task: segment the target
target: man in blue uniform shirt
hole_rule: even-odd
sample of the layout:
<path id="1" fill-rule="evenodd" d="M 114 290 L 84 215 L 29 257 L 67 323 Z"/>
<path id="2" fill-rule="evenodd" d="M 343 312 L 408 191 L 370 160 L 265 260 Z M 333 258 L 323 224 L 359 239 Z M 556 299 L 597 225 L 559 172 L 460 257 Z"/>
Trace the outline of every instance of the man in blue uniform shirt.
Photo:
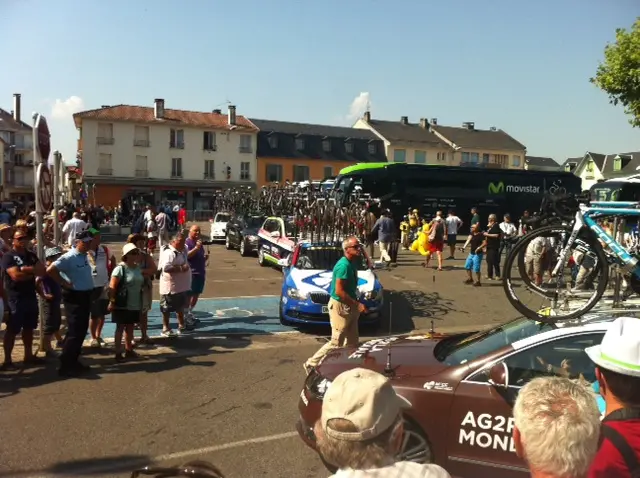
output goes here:
<path id="1" fill-rule="evenodd" d="M 88 261 L 87 256 L 93 237 L 89 231 L 83 231 L 76 234 L 75 246 L 47 268 L 47 273 L 62 286 L 62 297 L 66 314 L 68 327 L 60 360 L 59 375 L 65 377 L 73 377 L 89 370 L 88 366 L 81 364 L 78 359 L 88 330 L 93 284 L 92 269 Z"/>

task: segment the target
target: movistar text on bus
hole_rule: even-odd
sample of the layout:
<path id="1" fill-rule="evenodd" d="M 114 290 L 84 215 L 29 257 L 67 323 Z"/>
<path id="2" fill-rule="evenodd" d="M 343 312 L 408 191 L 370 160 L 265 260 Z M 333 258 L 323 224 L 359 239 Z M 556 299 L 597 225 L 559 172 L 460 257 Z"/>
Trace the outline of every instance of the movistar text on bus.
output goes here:
<path id="1" fill-rule="evenodd" d="M 510 193 L 521 193 L 540 194 L 540 186 L 529 185 L 525 186 L 513 185 L 505 185 L 503 181 L 496 183 L 489 183 L 488 190 L 489 194 L 500 194 L 506 191 Z"/>

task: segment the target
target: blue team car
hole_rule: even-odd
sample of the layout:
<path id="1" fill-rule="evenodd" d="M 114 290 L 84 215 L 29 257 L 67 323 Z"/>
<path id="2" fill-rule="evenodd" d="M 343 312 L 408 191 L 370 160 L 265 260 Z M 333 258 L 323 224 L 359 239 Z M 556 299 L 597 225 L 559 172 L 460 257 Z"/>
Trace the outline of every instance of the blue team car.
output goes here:
<path id="1" fill-rule="evenodd" d="M 300 242 L 295 247 L 292 254 L 278 262 L 283 269 L 284 277 L 279 308 L 280 322 L 284 325 L 322 324 L 329 325 L 328 305 L 333 267 L 343 255 L 341 243 L 318 243 Z M 374 270 L 371 260 L 363 250 L 362 260 L 358 265 L 358 292 L 360 300 L 368 309 L 367 314 L 360 317 L 360 325 L 377 326 L 381 319 L 383 303 L 383 289 Z"/>

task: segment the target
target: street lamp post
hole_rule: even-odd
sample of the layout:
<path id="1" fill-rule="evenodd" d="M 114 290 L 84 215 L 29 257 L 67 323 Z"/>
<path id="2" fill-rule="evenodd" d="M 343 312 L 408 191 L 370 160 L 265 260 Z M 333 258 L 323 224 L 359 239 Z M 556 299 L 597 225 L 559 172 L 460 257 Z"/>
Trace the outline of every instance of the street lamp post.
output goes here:
<path id="1" fill-rule="evenodd" d="M 54 153 L 53 190 L 54 230 L 54 243 L 59 246 L 60 240 L 59 213 L 59 200 L 60 196 L 59 189 L 59 185 L 60 177 L 59 179 L 60 170 L 62 162 L 62 156 L 57 149 Z"/>

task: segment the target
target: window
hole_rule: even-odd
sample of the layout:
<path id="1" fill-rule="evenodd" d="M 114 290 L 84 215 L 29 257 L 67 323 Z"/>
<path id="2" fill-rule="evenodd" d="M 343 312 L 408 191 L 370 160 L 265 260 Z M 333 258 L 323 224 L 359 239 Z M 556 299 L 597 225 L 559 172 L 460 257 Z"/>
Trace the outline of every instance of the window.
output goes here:
<path id="1" fill-rule="evenodd" d="M 114 144 L 113 133 L 113 123 L 98 123 L 98 129 L 97 144 Z"/>
<path id="2" fill-rule="evenodd" d="M 24 165 L 24 158 L 23 154 L 19 153 L 15 153 L 14 156 L 14 164 L 17 165 Z"/>
<path id="3" fill-rule="evenodd" d="M 613 167 L 614 171 L 620 171 L 622 168 L 622 159 L 618 157 L 617 157 L 615 158 L 614 159 L 614 163 Z"/>
<path id="4" fill-rule="evenodd" d="M 148 177 L 148 160 L 147 156 L 136 155 L 135 164 L 135 177 Z"/>
<path id="5" fill-rule="evenodd" d="M 294 165 L 293 170 L 293 181 L 297 182 L 309 180 L 309 167 L 307 166 L 302 166 Z"/>
<path id="6" fill-rule="evenodd" d="M 324 174 L 323 179 L 329 178 L 333 176 L 333 167 L 331 166 L 325 166 L 324 169 Z"/>
<path id="7" fill-rule="evenodd" d="M 512 156 L 512 163 L 513 167 L 519 167 L 520 165 L 520 157 L 519 155 L 516 155 Z"/>
<path id="8" fill-rule="evenodd" d="M 347 153 L 352 154 L 354 149 L 354 147 L 353 143 L 349 141 L 345 143 L 345 149 Z"/>
<path id="9" fill-rule="evenodd" d="M 478 164 L 479 162 L 479 153 L 471 153 L 470 156 L 470 162 L 474 164 Z"/>
<path id="10" fill-rule="evenodd" d="M 266 167 L 266 178 L 265 178 L 267 182 L 278 182 L 282 181 L 283 169 L 281 165 L 277 164 L 267 164 Z"/>
<path id="11" fill-rule="evenodd" d="M 240 175 L 240 180 L 250 180 L 250 162 L 241 162 Z"/>
<path id="12" fill-rule="evenodd" d="M 252 152 L 251 141 L 251 135 L 245 134 L 241 134 L 240 137 L 240 144 L 239 151 L 242 153 L 250 153 Z"/>
<path id="13" fill-rule="evenodd" d="M 204 163 L 204 179 L 215 179 L 215 169 L 214 164 L 215 164 L 214 160 L 205 160 Z"/>
<path id="14" fill-rule="evenodd" d="M 578 163 L 572 162 L 566 164 L 564 169 L 565 169 L 566 172 L 571 172 L 576 168 L 577 164 Z"/>
<path id="15" fill-rule="evenodd" d="M 274 149 L 277 148 L 278 144 L 278 138 L 274 135 L 272 135 L 268 137 L 269 146 Z"/>
<path id="16" fill-rule="evenodd" d="M 326 152 L 330 152 L 331 150 L 331 144 L 329 140 L 323 140 L 322 145 L 323 151 Z"/>
<path id="17" fill-rule="evenodd" d="M 437 161 L 440 162 L 446 162 L 447 160 L 447 153 L 445 152 L 438 152 L 437 155 Z"/>
<path id="18" fill-rule="evenodd" d="M 216 136 L 215 132 L 214 132 L 207 131 L 203 132 L 203 149 L 207 151 L 215 151 L 216 149 Z"/>
<path id="19" fill-rule="evenodd" d="M 377 148 L 375 143 L 369 143 L 368 146 L 368 150 L 369 154 L 374 155 L 377 153 Z"/>
<path id="20" fill-rule="evenodd" d="M 426 164 L 426 151 L 415 150 L 414 155 L 414 162 L 417 164 Z"/>
<path id="21" fill-rule="evenodd" d="M 305 146 L 304 139 L 302 138 L 296 138 L 295 141 L 296 149 L 299 150 L 303 150 Z"/>
<path id="22" fill-rule="evenodd" d="M 595 172 L 594 171 L 594 165 L 593 161 L 589 161 L 586 166 L 586 172 L 591 173 Z"/>
<path id="23" fill-rule="evenodd" d="M 407 162 L 406 161 L 406 150 L 402 149 L 395 149 L 394 152 L 394 162 L 401 163 Z"/>
<path id="24" fill-rule="evenodd" d="M 149 138 L 149 128 L 146 126 L 138 126 L 136 125 L 134 129 L 134 146 L 141 147 L 150 147 Z"/>
<path id="25" fill-rule="evenodd" d="M 171 177 L 174 178 L 181 178 L 182 176 L 182 158 L 172 158 Z"/>
<path id="26" fill-rule="evenodd" d="M 183 149 L 184 147 L 184 130 L 180 129 L 179 130 L 171 129 L 170 132 L 170 148 Z"/>
<path id="27" fill-rule="evenodd" d="M 470 161 L 470 156 L 468 152 L 462 152 L 462 156 L 461 154 L 462 159 L 461 163 L 469 163 Z"/>
<path id="28" fill-rule="evenodd" d="M 98 174 L 101 175 L 112 175 L 112 155 L 110 154 L 100 153 L 99 157 Z"/>
<path id="29" fill-rule="evenodd" d="M 500 155 L 496 154 L 495 157 L 495 162 L 501 166 L 501 167 L 506 168 L 508 167 L 508 162 L 509 158 L 508 155 Z"/>
<path id="30" fill-rule="evenodd" d="M 482 160 L 483 164 L 488 164 L 490 160 L 490 155 L 487 153 L 483 153 Z"/>

